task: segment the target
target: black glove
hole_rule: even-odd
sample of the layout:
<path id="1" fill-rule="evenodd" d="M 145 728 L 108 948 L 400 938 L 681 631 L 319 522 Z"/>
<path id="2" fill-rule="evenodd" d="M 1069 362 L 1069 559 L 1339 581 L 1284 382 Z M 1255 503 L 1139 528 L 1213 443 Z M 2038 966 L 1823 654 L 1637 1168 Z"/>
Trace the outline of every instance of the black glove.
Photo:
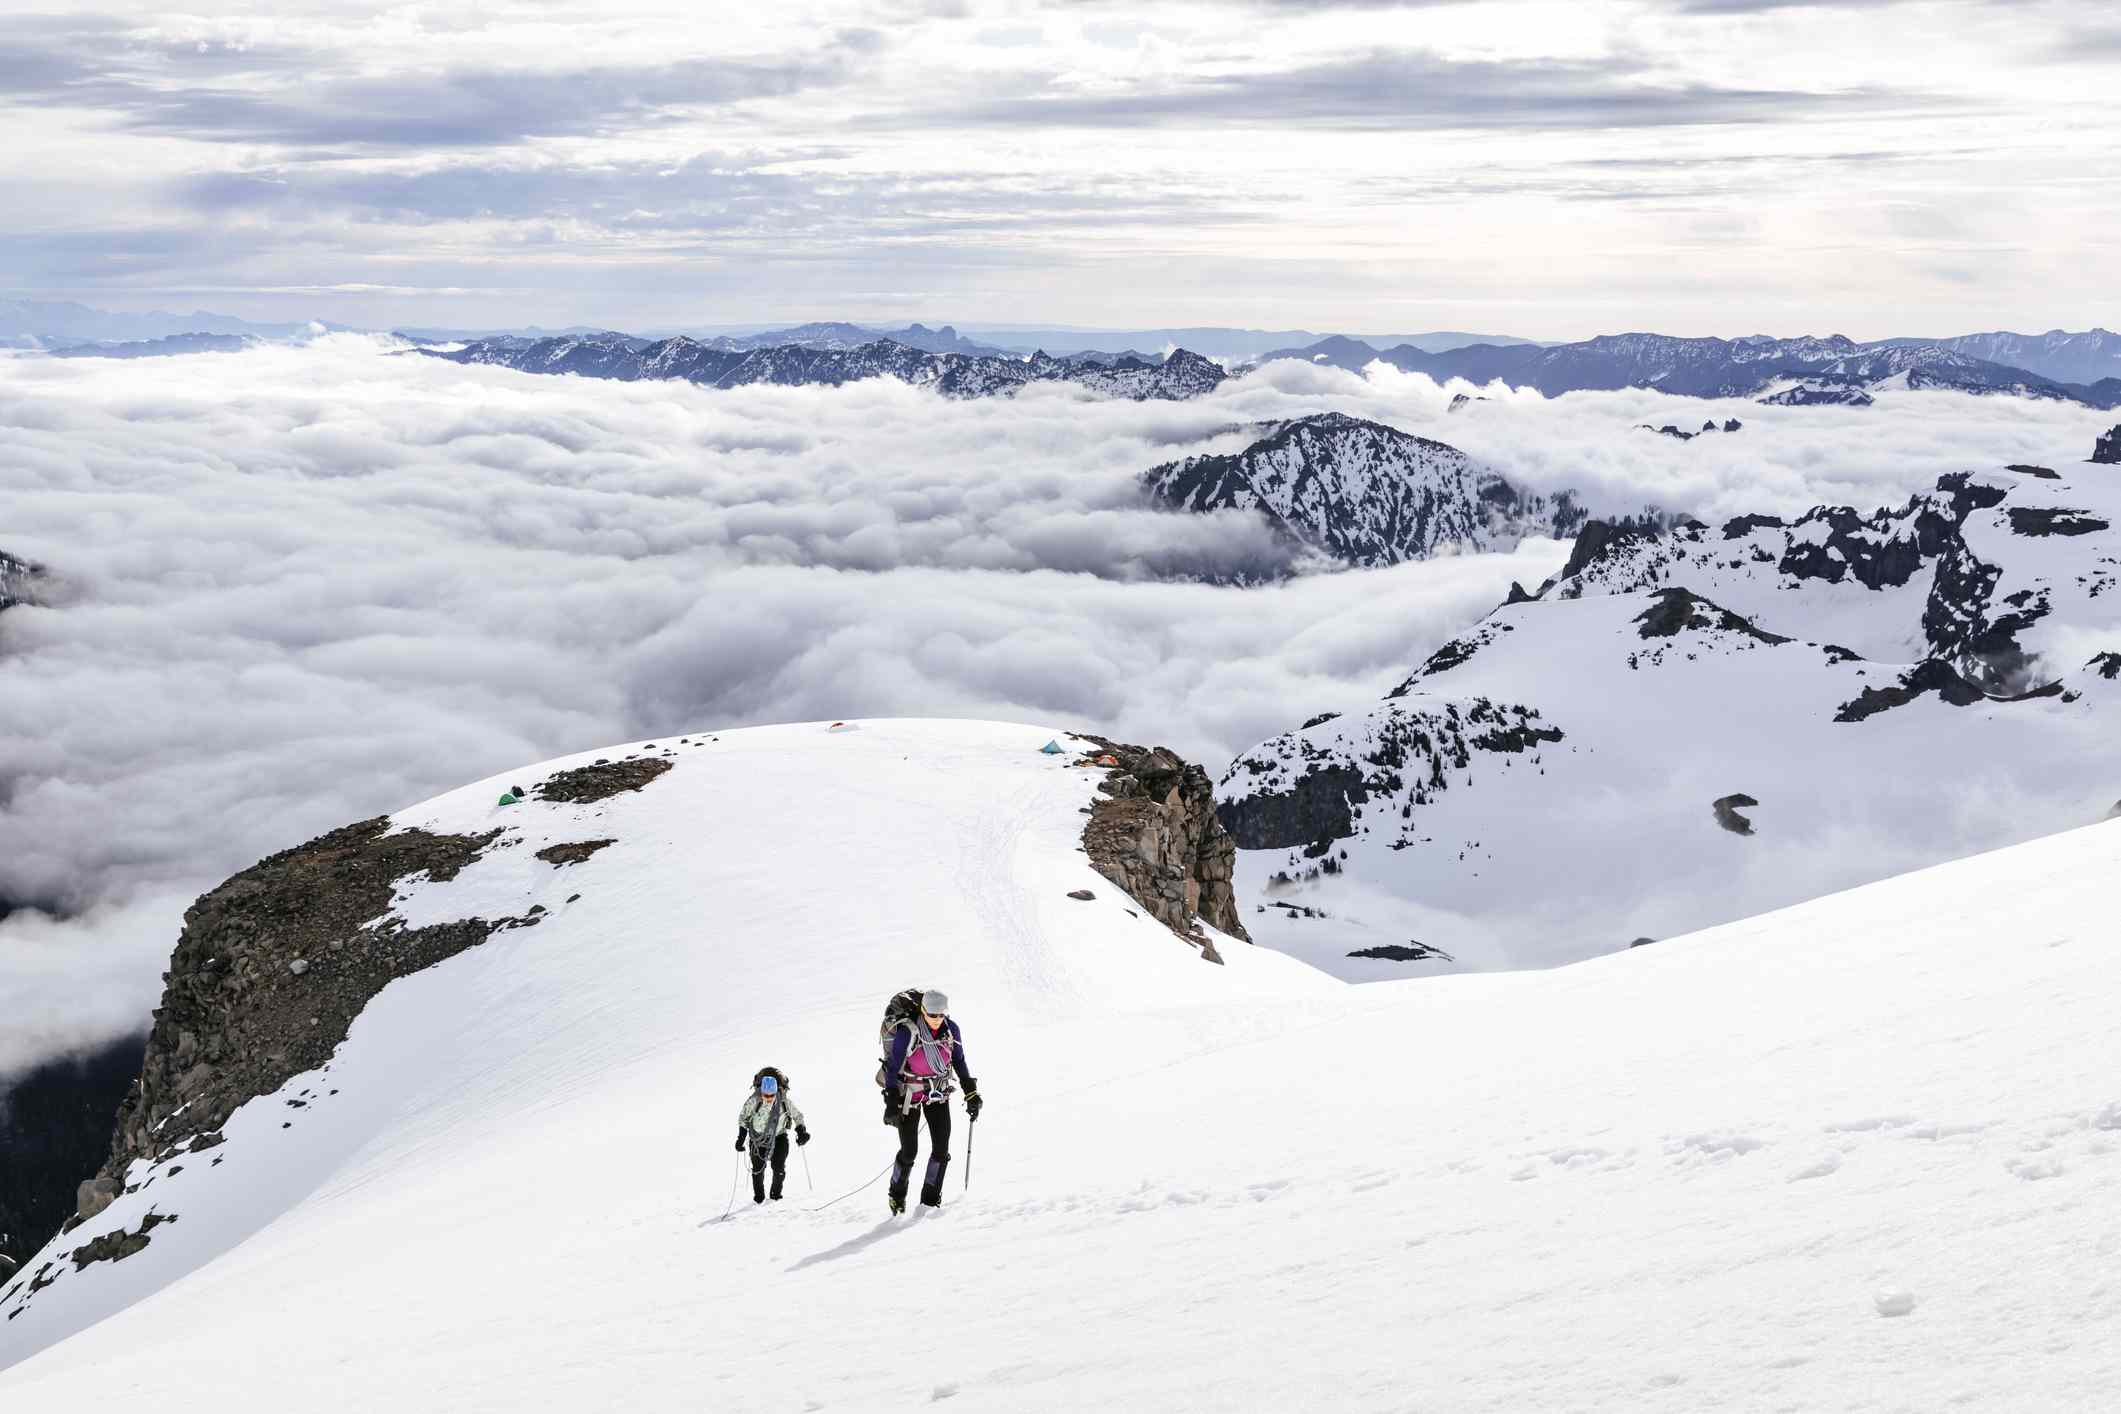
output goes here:
<path id="1" fill-rule="evenodd" d="M 798 1126 L 796 1130 L 796 1144 L 800 1147 L 810 1142 L 810 1134 L 806 1127 Z"/>
<path id="2" fill-rule="evenodd" d="M 896 1127 L 900 1120 L 901 1100 L 898 1090 L 886 1089 L 883 1093 L 883 1121 L 887 1126 Z"/>
<path id="3" fill-rule="evenodd" d="M 983 1107 L 983 1101 L 975 1085 L 968 1085 L 964 1095 L 965 1108 L 969 1119 L 976 1122 Z"/>
<path id="4" fill-rule="evenodd" d="M 735 1151 L 741 1152 L 746 1146 L 746 1137 L 741 1128 L 736 1139 L 734 1147 Z"/>

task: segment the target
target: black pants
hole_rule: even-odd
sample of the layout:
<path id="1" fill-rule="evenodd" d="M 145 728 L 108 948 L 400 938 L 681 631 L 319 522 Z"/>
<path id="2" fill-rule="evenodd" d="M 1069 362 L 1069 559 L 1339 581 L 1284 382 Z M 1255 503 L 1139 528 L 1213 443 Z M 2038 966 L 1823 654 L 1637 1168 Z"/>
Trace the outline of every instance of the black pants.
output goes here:
<path id="1" fill-rule="evenodd" d="M 920 1201 L 929 1206 L 939 1206 L 944 1175 L 950 1156 L 951 1113 L 948 1102 L 920 1105 L 900 1118 L 898 1126 L 900 1145 L 891 1180 L 891 1195 L 901 1201 L 905 1198 L 918 1149 L 920 1125 L 924 1114 L 930 1136 L 930 1156 L 924 1175 Z"/>
<path id="2" fill-rule="evenodd" d="M 771 1197 L 778 1200 L 782 1196 L 789 1145 L 788 1135 L 782 1133 L 774 1139 L 769 1149 L 756 1141 L 750 1147 L 752 1185 L 755 1202 L 763 1202 L 767 1196 L 764 1183 L 765 1170 L 770 1158 L 772 1172 Z"/>

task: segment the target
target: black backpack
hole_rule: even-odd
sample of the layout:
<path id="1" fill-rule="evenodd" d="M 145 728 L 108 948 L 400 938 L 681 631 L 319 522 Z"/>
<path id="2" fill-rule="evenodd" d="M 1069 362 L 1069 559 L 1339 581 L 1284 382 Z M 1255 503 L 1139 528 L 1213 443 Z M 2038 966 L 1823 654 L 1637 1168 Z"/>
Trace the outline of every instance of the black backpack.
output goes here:
<path id="1" fill-rule="evenodd" d="M 887 1074 L 893 1035 L 899 1027 L 909 1025 L 921 1015 L 925 988 L 913 988 L 894 994 L 887 1002 L 879 1032 L 880 1052 L 876 1083 L 884 1089 L 892 1085 L 894 1078 Z"/>

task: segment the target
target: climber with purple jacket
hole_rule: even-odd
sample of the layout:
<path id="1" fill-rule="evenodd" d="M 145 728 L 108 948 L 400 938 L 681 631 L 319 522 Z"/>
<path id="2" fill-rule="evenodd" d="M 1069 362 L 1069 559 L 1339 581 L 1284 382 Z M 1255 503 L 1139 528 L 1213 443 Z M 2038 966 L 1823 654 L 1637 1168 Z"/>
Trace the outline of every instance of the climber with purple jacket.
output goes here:
<path id="1" fill-rule="evenodd" d="M 930 1152 L 920 1196 L 922 1206 L 939 1207 L 944 1176 L 950 1157 L 952 1077 L 963 1082 L 967 1119 L 976 1123 L 983 1105 L 976 1081 L 969 1071 L 962 1035 L 957 1023 L 948 1016 L 948 996 L 930 988 L 921 994 L 918 1012 L 897 1023 L 891 1034 L 884 1060 L 884 1121 L 898 1129 L 900 1146 L 891 1174 L 889 1204 L 892 1214 L 903 1213 L 924 1115 L 930 1138 Z"/>

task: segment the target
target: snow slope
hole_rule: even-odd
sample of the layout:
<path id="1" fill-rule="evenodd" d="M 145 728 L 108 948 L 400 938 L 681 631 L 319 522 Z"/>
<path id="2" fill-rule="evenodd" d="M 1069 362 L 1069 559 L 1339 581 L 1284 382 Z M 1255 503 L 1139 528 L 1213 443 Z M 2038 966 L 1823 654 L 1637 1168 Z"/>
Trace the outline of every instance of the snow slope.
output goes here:
<path id="1" fill-rule="evenodd" d="M 2110 891 L 2121 825 L 2098 826 L 1568 970 L 1348 988 L 1268 950 L 1230 944 L 1221 969 L 1125 908 L 1073 849 L 1090 778 L 1036 752 L 1050 728 L 871 721 L 843 735 L 813 723 L 662 743 L 676 767 L 638 792 L 588 806 L 492 804 L 502 786 L 578 760 L 474 784 L 396 817 L 434 829 L 520 831 L 450 881 L 406 888 L 395 910 L 412 924 L 547 905 L 552 916 L 386 987 L 323 1072 L 239 1111 L 222 1146 L 128 1195 L 61 1245 L 174 1214 L 134 1256 L 65 1273 L 0 1323 L 0 1407 L 451 1411 L 965 1409 L 1405 1410 L 2096 1409 L 2121 1377 L 2121 1087 Z M 879 1187 L 829 1205 L 886 1163 L 868 1072 L 881 997 L 916 980 L 951 989 L 988 1102 L 968 1194 L 963 1136 L 944 1211 L 885 1222 Z M 786 1067 L 816 1135 L 792 1202 L 718 1223 L 734 1177 L 730 1119 L 755 1067 Z M 558 871 L 531 851 L 594 835 L 619 843 Z"/>
<path id="2" fill-rule="evenodd" d="M 1246 921 L 1255 938 L 1357 980 L 1437 970 L 1442 961 L 1350 958 L 1358 949 L 1420 943 L 1469 968 L 1567 963 L 2102 818 L 2121 794 L 2120 481 L 2091 470 L 2029 468 L 1977 476 L 1956 472 L 1905 505 L 1865 515 L 1826 506 L 1789 522 L 1757 515 L 1659 533 L 1586 529 L 1567 572 L 1532 601 L 1508 603 L 1435 653 L 1383 702 L 1296 728 L 1243 752 L 1217 785 L 1220 813 L 1240 844 L 1239 892 L 1269 895 Z M 1748 795 L 1747 835 L 1718 824 L 1715 801 Z"/>

